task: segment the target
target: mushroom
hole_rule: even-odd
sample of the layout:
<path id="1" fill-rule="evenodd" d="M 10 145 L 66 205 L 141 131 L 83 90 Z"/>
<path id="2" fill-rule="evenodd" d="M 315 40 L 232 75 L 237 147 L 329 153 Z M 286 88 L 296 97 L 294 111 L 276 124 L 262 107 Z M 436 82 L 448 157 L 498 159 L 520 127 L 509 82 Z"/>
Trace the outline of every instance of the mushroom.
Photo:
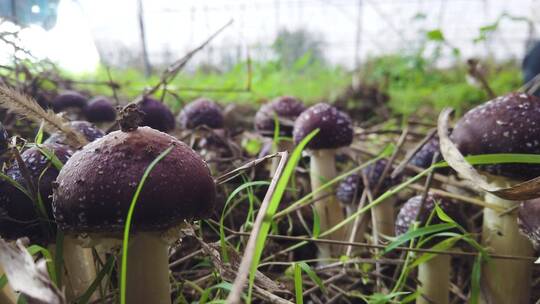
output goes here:
<path id="1" fill-rule="evenodd" d="M 176 239 L 171 237 L 173 231 L 187 219 L 200 219 L 213 211 L 216 193 L 214 181 L 206 164 L 191 148 L 169 135 L 148 127 L 138 127 L 127 120 L 120 123 L 122 130 L 115 131 L 87 145 L 73 155 L 60 172 L 57 181 L 58 185 L 53 194 L 53 209 L 55 218 L 60 228 L 68 235 L 87 234 L 94 241 L 99 243 L 108 239 L 121 239 L 127 214 L 136 189 L 146 169 L 162 152 L 172 146 L 172 150 L 153 168 L 140 193 L 133 216 L 127 267 L 127 303 L 171 303 L 170 293 L 168 244 Z"/>
<path id="2" fill-rule="evenodd" d="M 90 100 L 88 104 L 83 111 L 86 118 L 89 122 L 96 123 L 101 123 L 114 122 L 116 118 L 116 110 L 112 103 L 106 97 L 102 96 L 98 96 Z"/>
<path id="3" fill-rule="evenodd" d="M 445 304 L 449 303 L 450 280 L 451 264 L 451 256 L 446 254 L 438 254 L 427 261 L 418 265 L 418 290 L 421 294 L 416 299 L 416 304 L 425 304 L 430 303 Z M 398 214 L 396 219 L 395 232 L 397 236 L 404 234 L 410 229 L 414 222 L 418 221 L 422 226 L 427 224 L 427 220 L 434 210 L 436 204 L 453 219 L 461 222 L 458 210 L 458 206 L 454 203 L 443 199 L 432 194 L 428 194 L 422 207 L 422 195 L 415 196 L 411 198 L 403 205 Z M 437 216 L 433 216 L 430 224 L 442 223 Z"/>
<path id="4" fill-rule="evenodd" d="M 143 118 L 142 116 L 141 126 L 148 126 L 163 132 L 168 132 L 174 129 L 175 125 L 175 119 L 173 114 L 169 108 L 161 102 L 152 98 L 148 97 L 144 97 L 138 104 L 139 109 L 144 113 Z"/>
<path id="5" fill-rule="evenodd" d="M 521 203 L 518 212 L 518 225 L 520 232 L 528 238 L 532 243 L 535 249 L 540 249 L 540 198 L 531 200 L 525 201 Z"/>
<path id="6" fill-rule="evenodd" d="M 199 98 L 187 104 L 178 115 L 177 119 L 181 127 L 185 129 L 195 129 L 201 126 L 206 126 L 212 129 L 221 129 L 224 125 L 224 119 L 221 107 L 212 100 L 204 98 Z"/>
<path id="7" fill-rule="evenodd" d="M 80 132 L 89 142 L 93 141 L 105 135 L 103 131 L 102 131 L 94 125 L 88 122 L 84 121 L 73 121 L 69 123 L 72 128 L 76 131 Z M 61 133 L 54 133 L 43 142 L 46 144 L 56 144 L 67 145 L 65 136 Z"/>
<path id="8" fill-rule="evenodd" d="M 294 122 L 299 115 L 305 110 L 304 104 L 296 98 L 288 96 L 283 96 L 275 99 L 268 103 L 263 105 L 255 115 L 254 123 L 256 131 L 263 136 L 272 138 L 276 129 L 275 122 L 277 117 L 279 125 L 279 138 L 274 144 L 274 152 L 281 151 L 293 151 L 294 145 L 291 139 L 292 135 Z M 279 158 L 273 158 L 272 167 L 270 173 L 273 175 L 279 163 Z"/>
<path id="9" fill-rule="evenodd" d="M 88 101 L 86 97 L 79 93 L 74 91 L 65 91 L 56 96 L 51 102 L 54 112 L 67 112 L 68 116 L 72 119 L 79 119 L 82 113 L 84 107 L 86 107 Z"/>
<path id="10" fill-rule="evenodd" d="M 4 214 L 0 220 L 0 235 L 5 239 L 15 240 L 22 237 L 28 237 L 35 242 L 49 244 L 48 248 L 53 254 L 55 250 L 55 231 L 51 231 L 48 220 L 52 218 L 52 201 L 53 183 L 58 175 L 58 171 L 38 147 L 32 147 L 21 154 L 22 159 L 29 172 L 31 180 L 42 200 L 44 209 L 40 209 L 36 202 L 7 181 L 1 181 L 0 186 L 0 210 Z M 65 268 L 68 274 L 71 288 L 68 292 L 68 296 L 73 299 L 84 294 L 96 277 L 96 272 L 91 249 L 85 249 L 75 244 L 72 238 L 66 237 L 63 243 L 63 255 Z M 39 147 L 52 153 L 64 164 L 73 152 L 68 146 L 54 144 L 45 144 Z M 23 175 L 18 163 L 14 163 L 5 174 L 27 189 L 31 189 Z"/>
<path id="11" fill-rule="evenodd" d="M 305 137 L 316 129 L 320 129 L 318 133 L 306 146 L 309 151 L 310 157 L 310 175 L 312 191 L 318 188 L 337 176 L 335 163 L 336 149 L 338 148 L 350 145 L 353 138 L 353 133 L 352 122 L 347 114 L 326 103 L 319 103 L 307 109 L 301 113 L 294 123 L 293 134 L 294 142 L 297 144 Z M 323 232 L 333 227 L 344 219 L 344 214 L 341 207 L 335 198 L 332 189 L 326 189 L 315 194 L 314 195 L 315 202 L 314 207 L 320 218 L 320 231 Z M 319 247 L 319 256 L 324 259 L 333 256 L 340 255 L 343 248 L 335 245 L 321 244 Z M 345 240 L 346 236 L 346 229 L 342 228 L 330 234 L 329 238 L 335 240 Z"/>
<path id="12" fill-rule="evenodd" d="M 540 98 L 530 95 L 512 93 L 492 100 L 474 108 L 466 113 L 457 123 L 451 135 L 451 139 L 455 142 L 462 154 L 467 155 L 501 153 L 521 153 L 540 154 Z M 482 268 L 483 300 L 490 303 L 528 303 L 530 294 L 532 265 L 528 261 L 492 259 Z M 494 210 L 485 207 L 484 212 L 482 235 L 483 244 L 497 254 L 527 256 L 532 255 L 533 249 L 530 243 L 518 230 L 516 210 L 501 214 Z M 506 187 L 536 177 L 540 175 L 540 166 L 531 164 L 496 164 L 478 167 L 484 172 L 489 182 L 495 186 Z M 486 201 L 499 206 L 505 209 L 514 207 L 519 202 L 502 199 L 486 192 L 484 197 Z"/>
<path id="13" fill-rule="evenodd" d="M 379 181 L 388 162 L 383 159 L 381 159 L 363 169 L 362 172 L 366 177 L 369 185 L 365 185 L 361 175 L 357 174 L 352 174 L 341 182 L 337 190 L 337 198 L 345 205 L 350 207 L 353 203 L 352 201 L 355 196 L 358 200 L 367 186 L 372 192 Z M 377 240 L 379 235 L 385 236 L 393 236 L 394 232 L 394 205 L 396 201 L 397 197 L 390 197 L 372 208 L 373 220 L 374 227 L 373 232 L 379 234 L 375 236 Z M 383 180 L 378 192 L 382 193 L 389 189 L 401 181 L 401 177 L 392 178 L 388 174 Z M 357 210 L 354 208 L 348 212 L 354 213 Z M 376 195 L 376 193 L 371 194 Z"/>

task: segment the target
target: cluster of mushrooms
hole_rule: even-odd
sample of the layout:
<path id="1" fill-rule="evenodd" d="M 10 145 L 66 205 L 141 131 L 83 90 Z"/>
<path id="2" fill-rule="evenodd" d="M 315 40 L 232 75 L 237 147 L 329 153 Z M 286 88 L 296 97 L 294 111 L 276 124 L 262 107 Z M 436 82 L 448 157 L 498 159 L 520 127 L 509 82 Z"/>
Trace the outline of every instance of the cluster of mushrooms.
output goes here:
<path id="1" fill-rule="evenodd" d="M 63 133 L 52 134 L 41 144 L 32 145 L 20 153 L 20 159 L 2 158 L 3 173 L 21 187 L 7 180 L 0 181 L 0 237 L 13 241 L 26 236 L 31 242 L 46 245 L 53 254 L 61 247 L 63 259 L 63 283 L 68 301 L 76 301 L 96 279 L 96 258 L 118 252 L 127 215 L 135 192 L 146 169 L 164 150 L 171 149 L 155 166 L 148 176 L 140 193 L 133 216 L 127 268 L 127 303 L 172 303 L 169 264 L 169 247 L 179 239 L 178 231 L 186 221 L 205 219 L 220 211 L 214 178 L 221 170 L 211 161 L 239 148 L 227 142 L 226 118 L 220 105 L 208 99 L 200 98 L 185 105 L 177 117 L 159 100 L 144 96 L 134 107 L 124 107 L 118 116 L 114 104 L 104 97 L 97 97 L 89 101 L 78 92 L 64 92 L 51 101 L 53 109 L 71 120 L 71 127 L 84 136 L 89 143 L 81 147 L 69 143 Z M 372 200 L 411 176 L 402 173 L 395 176 L 390 174 L 396 166 L 387 159 L 381 159 L 346 177 L 335 187 L 324 187 L 327 183 L 344 172 L 343 150 L 356 141 L 353 123 L 348 115 L 330 104 L 320 103 L 307 107 L 298 98 L 283 96 L 264 104 L 254 116 L 254 131 L 263 141 L 271 144 L 270 151 L 291 151 L 311 132 L 318 130 L 317 135 L 306 145 L 305 160 L 314 201 L 313 208 L 318 216 L 321 233 L 329 230 L 357 211 L 360 203 Z M 507 153 L 540 154 L 540 99 L 524 94 L 508 94 L 469 110 L 455 125 L 450 138 L 464 155 Z M 367 241 L 382 245 L 417 227 L 441 222 L 434 212 L 436 205 L 465 228 L 461 203 L 429 191 L 425 193 L 405 193 L 387 199 L 370 209 L 371 221 L 365 220 L 357 227 L 349 224 L 325 237 L 335 241 Z M 483 214 L 482 243 L 492 254 L 531 257 L 540 236 L 540 203 L 507 201 L 487 193 L 483 200 L 510 211 L 502 213 L 486 207 Z M 487 303 L 529 303 L 533 264 L 529 261 L 510 259 L 490 259 L 482 268 L 482 302 Z M 419 266 L 417 274 L 418 303 L 449 303 L 452 274 L 451 254 L 438 254 Z M 479 166 L 494 185 L 509 186 L 539 176 L 540 166 L 525 164 L 502 164 Z M 427 168 L 441 159 L 438 138 L 434 136 L 416 152 L 409 162 L 410 167 Z M 318 243 L 318 258 L 321 263 L 356 253 L 339 244 Z M 15 304 L 18 296 L 8 285 L 0 291 L 0 303 Z M 9 137 L 3 128 L 0 133 L 0 148 L 7 151 Z M 275 176 L 278 160 L 273 159 L 267 177 Z M 451 170 L 438 169 L 437 173 L 457 179 Z M 460 192 L 447 184 L 436 185 L 449 192 Z M 64 237 L 62 246 L 56 243 L 60 231 Z M 459 244 L 455 244 L 455 250 L 466 250 Z M 431 240 L 424 245 L 428 248 L 437 240 Z M 56 159 L 64 165 L 59 169 Z M 355 159 L 355 167 L 361 164 Z"/>

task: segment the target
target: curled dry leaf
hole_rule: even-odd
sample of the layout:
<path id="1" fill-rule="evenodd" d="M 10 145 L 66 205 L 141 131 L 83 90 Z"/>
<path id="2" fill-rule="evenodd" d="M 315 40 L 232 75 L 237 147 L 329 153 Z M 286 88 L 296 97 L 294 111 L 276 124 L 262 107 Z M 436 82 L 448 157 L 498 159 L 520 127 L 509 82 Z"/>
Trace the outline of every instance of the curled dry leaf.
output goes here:
<path id="1" fill-rule="evenodd" d="M 449 165 L 464 178 L 469 180 L 483 190 L 504 199 L 517 201 L 533 199 L 540 197 L 540 177 L 506 188 L 495 187 L 487 182 L 487 178 L 481 174 L 470 164 L 466 161 L 464 157 L 448 136 L 449 122 L 450 115 L 452 114 L 453 110 L 449 108 L 445 108 L 440 114 L 438 118 L 438 134 L 440 141 L 440 148 L 442 156 Z"/>
<path id="2" fill-rule="evenodd" d="M 36 263 L 30 254 L 19 239 L 15 244 L 11 244 L 0 238 L 0 263 L 3 267 L 10 284 L 13 289 L 34 299 L 40 302 L 52 304 L 66 304 L 64 294 L 53 284 L 48 275 L 46 270 L 45 261 L 41 260 Z"/>

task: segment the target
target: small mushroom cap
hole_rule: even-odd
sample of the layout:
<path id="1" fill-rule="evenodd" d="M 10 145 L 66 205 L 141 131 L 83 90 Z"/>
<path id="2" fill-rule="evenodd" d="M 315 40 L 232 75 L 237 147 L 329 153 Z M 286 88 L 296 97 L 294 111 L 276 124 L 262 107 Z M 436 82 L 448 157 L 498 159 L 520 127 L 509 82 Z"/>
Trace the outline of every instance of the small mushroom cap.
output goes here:
<path id="1" fill-rule="evenodd" d="M 352 204 L 355 197 L 358 200 L 365 188 L 361 174 L 353 173 L 345 178 L 338 186 L 336 191 L 336 195 L 339 201 L 343 204 Z M 381 159 L 363 169 L 362 172 L 366 177 L 369 183 L 370 190 L 373 191 L 383 173 L 388 161 Z M 388 174 L 382 182 L 379 193 L 383 193 L 400 182 L 402 177 L 391 178 L 389 174 Z M 390 167 L 390 173 L 392 169 Z"/>
<path id="2" fill-rule="evenodd" d="M 116 117 L 116 112 L 115 108 L 111 102 L 107 98 L 102 96 L 98 96 L 90 100 L 88 104 L 84 109 L 84 114 L 87 120 L 91 122 L 97 123 L 104 122 L 110 122 L 115 121 Z"/>
<path id="3" fill-rule="evenodd" d="M 468 111 L 457 123 L 452 133 L 451 137 L 463 155 L 506 153 L 540 154 L 540 98 L 531 95 L 512 93 L 487 102 Z M 531 164 L 499 164 L 482 166 L 482 170 L 492 174 L 522 180 L 540 176 L 540 166 Z"/>
<path id="4" fill-rule="evenodd" d="M 316 150 L 319 149 L 332 149 L 347 146 L 351 144 L 353 137 L 353 131 L 351 119 L 347 114 L 328 104 L 324 103 L 319 103 L 303 111 L 295 121 L 293 131 L 293 140 L 297 144 L 315 129 L 320 129 L 319 133 L 307 144 L 307 148 Z"/>
<path id="5" fill-rule="evenodd" d="M 57 179 L 58 187 L 54 190 L 53 201 L 54 216 L 60 228 L 65 231 L 79 233 L 119 233 L 124 229 L 125 221 L 133 196 L 146 168 L 166 149 L 173 146 L 172 150 L 153 168 L 143 187 L 136 205 L 132 224 L 134 231 L 162 231 L 180 224 L 185 219 L 198 219 L 212 212 L 215 204 L 216 189 L 207 164 L 190 147 L 167 134 L 148 127 L 140 127 L 130 132 L 115 131 L 89 144 L 74 154 L 62 169 Z"/>
<path id="6" fill-rule="evenodd" d="M 0 236 L 10 239 L 14 239 L 26 236 L 33 238 L 42 238 L 42 230 L 38 222 L 38 218 L 35 205 L 32 200 L 22 192 L 6 181 L 2 180 L 0 183 Z M 39 191 L 41 198 L 50 218 L 52 218 L 52 185 L 58 175 L 58 171 L 47 157 L 35 146 L 21 153 L 21 157 L 29 171 L 34 184 L 39 186 Z M 41 148 L 53 152 L 62 163 L 66 162 L 73 152 L 69 147 L 55 144 L 44 144 Z M 6 174 L 27 190 L 28 188 L 27 182 L 20 172 L 18 164 L 16 162 L 7 170 Z"/>
<path id="7" fill-rule="evenodd" d="M 294 97 L 287 96 L 284 96 L 273 99 L 270 103 L 263 104 L 257 113 L 256 113 L 254 121 L 255 127 L 256 130 L 263 135 L 268 136 L 273 136 L 275 129 L 275 116 L 277 116 L 280 121 L 279 130 L 281 135 L 291 137 L 292 135 L 294 122 L 299 115 L 305 110 L 305 106 L 301 101 Z"/>
<path id="8" fill-rule="evenodd" d="M 439 155 L 435 161 L 436 162 L 442 160 L 442 156 L 440 153 L 439 138 L 436 136 L 434 136 L 421 147 L 414 155 L 411 159 L 409 163 L 420 168 L 426 169 L 430 167 L 432 163 L 435 153 L 439 153 Z"/>
<path id="9" fill-rule="evenodd" d="M 520 232 L 528 238 L 533 244 L 536 249 L 540 249 L 540 198 L 531 200 L 525 201 L 521 203 L 518 212 L 518 224 Z"/>
<path id="10" fill-rule="evenodd" d="M 87 98 L 81 94 L 77 92 L 73 91 L 65 91 L 56 96 L 52 101 L 52 105 L 54 112 L 61 112 L 68 108 L 78 108 L 83 109 L 87 104 Z"/>
<path id="11" fill-rule="evenodd" d="M 438 203 L 440 208 L 458 223 L 462 222 L 459 215 L 458 205 L 452 202 L 432 194 L 428 194 L 425 201 L 422 214 L 418 215 L 422 200 L 422 195 L 415 196 L 409 199 L 401 208 L 397 216 L 395 224 L 395 232 L 398 236 L 407 232 L 417 217 L 421 225 L 425 225 L 430 215 L 435 210 L 435 203 Z M 441 223 L 441 220 L 436 215 L 432 218 L 431 225 Z"/>
<path id="12" fill-rule="evenodd" d="M 88 122 L 84 121 L 73 121 L 69 123 L 73 129 L 83 134 L 86 139 L 90 142 L 102 137 L 106 134 L 94 125 Z M 61 133 L 54 133 L 43 143 L 50 144 L 56 144 L 67 145 L 65 136 Z"/>
<path id="13" fill-rule="evenodd" d="M 357 201 L 363 193 L 358 189 L 363 187 L 363 183 L 362 185 L 361 176 L 358 174 L 354 173 L 349 175 L 342 180 L 338 186 L 336 190 L 336 196 L 341 203 L 345 205 L 351 205 L 356 197 Z"/>
<path id="14" fill-rule="evenodd" d="M 178 115 L 178 121 L 181 127 L 185 129 L 193 129 L 204 125 L 210 128 L 215 129 L 223 128 L 224 124 L 224 116 L 221 107 L 213 101 L 205 98 L 199 98 L 187 104 Z"/>
<path id="15" fill-rule="evenodd" d="M 152 128 L 163 132 L 167 132 L 173 130 L 175 126 L 175 119 L 173 114 L 168 107 L 161 102 L 146 96 L 139 104 L 139 108 L 144 114 L 142 119 L 141 126 L 148 126 Z"/>

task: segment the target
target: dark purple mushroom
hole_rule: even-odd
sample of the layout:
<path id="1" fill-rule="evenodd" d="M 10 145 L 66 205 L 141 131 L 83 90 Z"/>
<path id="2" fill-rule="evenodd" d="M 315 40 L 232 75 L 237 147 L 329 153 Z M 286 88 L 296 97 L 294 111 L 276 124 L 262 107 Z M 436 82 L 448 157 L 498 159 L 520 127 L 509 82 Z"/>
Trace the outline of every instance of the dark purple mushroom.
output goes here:
<path id="1" fill-rule="evenodd" d="M 275 141 L 272 149 L 274 152 L 283 151 L 292 151 L 294 147 L 293 142 L 289 139 L 292 135 L 294 122 L 299 115 L 305 110 L 305 107 L 301 101 L 293 97 L 287 96 L 283 96 L 275 99 L 268 103 L 263 105 L 255 115 L 254 123 L 256 131 L 263 136 L 272 138 L 274 136 L 275 128 L 275 119 L 278 118 L 279 128 L 279 137 L 276 143 Z M 275 157 L 272 161 L 272 166 L 270 171 L 270 175 L 274 175 L 281 159 Z M 289 137 L 284 139 L 280 137 Z"/>
<path id="2" fill-rule="evenodd" d="M 307 146 L 310 154 L 310 171 L 312 192 L 318 189 L 327 182 L 337 176 L 335 163 L 336 149 L 342 147 L 350 145 L 353 137 L 353 132 L 352 123 L 349 117 L 346 113 L 341 112 L 334 107 L 328 104 L 320 103 L 309 108 L 302 112 L 295 122 L 293 132 L 294 142 L 297 144 L 315 129 L 319 129 L 319 133 L 309 142 Z M 316 201 L 314 207 L 320 218 L 320 224 L 321 232 L 328 230 L 343 220 L 344 216 L 343 210 L 333 195 L 333 189 L 326 189 L 318 192 L 313 196 Z M 324 244 L 319 247 L 321 258 L 327 258 L 333 256 L 339 256 L 343 248 L 340 246 L 331 246 Z M 329 238 L 336 240 L 344 240 L 346 237 L 346 229 L 341 229 L 329 235 Z"/>
<path id="3" fill-rule="evenodd" d="M 186 220 L 203 218 L 213 212 L 216 193 L 214 181 L 206 164 L 190 147 L 171 136 L 148 127 L 134 127 L 126 126 L 123 131 L 115 131 L 89 144 L 74 154 L 62 169 L 57 179 L 58 185 L 54 192 L 53 198 L 54 214 L 59 227 L 68 234 L 88 233 L 96 237 L 121 238 L 126 218 L 133 196 L 145 170 L 162 152 L 172 146 L 172 149 L 153 169 L 145 182 L 137 202 L 133 218 L 128 261 L 127 303 L 170 303 L 170 291 L 168 257 L 168 242 L 162 238 L 166 231 L 179 226 Z"/>
<path id="4" fill-rule="evenodd" d="M 47 221 L 47 218 L 52 218 L 52 211 L 51 207 L 52 199 L 52 184 L 55 180 L 58 174 L 58 170 L 54 167 L 49 159 L 36 147 L 33 147 L 24 151 L 21 156 L 31 175 L 32 183 L 39 188 L 39 193 L 45 209 L 46 214 L 39 214 L 33 199 L 18 189 L 7 181 L 3 180 L 0 183 L 0 212 L 2 215 L 0 221 L 0 235 L 4 238 L 14 240 L 26 236 L 35 241 L 42 241 L 45 237 L 44 232 L 38 220 Z M 60 161 L 65 163 L 73 152 L 69 147 L 51 144 L 41 145 L 41 149 L 53 152 Z M 30 189 L 19 168 L 19 164 L 15 162 L 11 167 L 7 169 L 6 174 L 8 176 L 28 191 L 28 194 L 31 195 Z"/>
<path id="5" fill-rule="evenodd" d="M 178 115 L 177 119 L 181 127 L 185 129 L 195 129 L 201 126 L 205 126 L 212 129 L 221 129 L 224 125 L 224 119 L 221 107 L 212 100 L 204 98 L 199 98 L 187 104 Z"/>
<path id="6" fill-rule="evenodd" d="M 74 108 L 80 110 L 82 110 L 87 104 L 87 98 L 81 94 L 77 92 L 73 91 L 65 91 L 56 96 L 51 102 L 54 112 L 61 112 L 65 111 L 70 108 Z"/>
<path id="7" fill-rule="evenodd" d="M 374 231 L 384 236 L 392 236 L 394 233 L 394 205 L 397 197 L 391 197 L 381 202 L 372 208 L 374 216 Z M 352 174 L 341 182 L 336 193 L 339 200 L 345 205 L 351 205 L 353 198 L 359 199 L 366 187 L 360 174 Z M 381 177 L 388 162 L 383 159 L 381 159 L 363 169 L 362 173 L 366 176 L 370 191 L 373 192 Z M 374 195 L 382 193 L 390 189 L 401 181 L 401 177 L 391 178 L 389 173 L 382 181 L 377 193 L 371 193 Z M 388 170 L 391 172 L 392 168 Z"/>
<path id="8" fill-rule="evenodd" d="M 451 271 L 451 256 L 446 254 L 439 254 L 418 265 L 418 290 L 420 294 L 417 299 L 417 303 L 449 303 L 449 299 Z M 461 222 L 458 210 L 458 206 L 454 203 L 434 195 L 428 194 L 422 208 L 422 197 L 421 195 L 410 198 L 401 208 L 396 219 L 395 233 L 398 236 L 406 233 L 417 220 L 422 226 L 427 224 L 428 219 L 434 211 L 436 204 L 447 214 L 456 221 Z M 436 224 L 442 222 L 436 214 L 431 219 L 430 225 Z"/>
<path id="9" fill-rule="evenodd" d="M 83 112 L 86 118 L 90 122 L 97 123 L 110 122 L 114 122 L 116 118 L 116 110 L 112 103 L 107 98 L 102 96 L 98 96 L 90 100 L 88 104 L 84 109 Z"/>
<path id="10" fill-rule="evenodd" d="M 463 155 L 503 153 L 519 153 L 540 154 L 540 98 L 525 94 L 512 93 L 487 102 L 468 111 L 457 123 L 452 133 L 451 137 Z M 531 265 L 528 261 L 508 260 L 497 259 L 492 261 L 482 268 L 483 296 L 486 301 L 494 303 L 525 303 L 529 301 L 531 276 Z M 482 235 L 483 244 L 497 254 L 528 256 L 533 255 L 533 249 L 529 241 L 519 233 L 517 223 L 517 215 L 515 211 L 502 214 L 490 208 L 485 208 Z M 489 174 L 489 182 L 496 186 L 505 187 L 540 175 L 540 166 L 532 164 L 498 164 L 478 167 L 483 171 Z M 514 207 L 518 202 L 510 201 L 499 198 L 487 193 L 484 200 L 505 209 Z"/>
<path id="11" fill-rule="evenodd" d="M 34 186 L 38 188 L 38 193 L 45 209 L 39 209 L 36 199 L 29 196 L 32 192 L 17 163 L 8 169 L 6 174 L 21 186 L 27 190 L 28 196 L 7 181 L 0 182 L 0 237 L 14 240 L 23 237 L 28 237 L 33 241 L 51 245 L 55 243 L 54 232 L 48 229 L 52 218 L 52 201 L 53 185 L 59 172 L 47 155 L 53 153 L 60 162 L 65 163 L 74 152 L 69 146 L 55 144 L 44 144 L 39 147 L 33 147 L 24 151 L 21 156 L 28 170 Z M 89 287 L 95 279 L 96 273 L 91 249 L 84 249 L 77 245 L 73 239 L 65 238 L 63 244 L 63 252 L 64 264 L 69 275 L 71 289 L 67 294 L 74 299 L 82 295 Z"/>
<path id="12" fill-rule="evenodd" d="M 278 118 L 280 136 L 291 137 L 292 135 L 294 122 L 299 115 L 306 109 L 304 105 L 298 98 L 287 96 L 283 96 L 277 98 L 266 104 L 262 105 L 258 112 L 256 113 L 254 122 L 255 126 L 255 130 L 264 136 L 273 137 L 275 130 L 275 119 Z"/>
<path id="13" fill-rule="evenodd" d="M 74 130 L 79 132 L 90 142 L 102 137 L 105 135 L 104 132 L 91 123 L 84 121 L 73 121 L 69 124 Z M 65 136 L 61 133 L 54 133 L 43 143 L 50 144 L 56 144 L 67 145 Z"/>
<path id="14" fill-rule="evenodd" d="M 168 132 L 174 129 L 175 125 L 175 119 L 173 114 L 168 107 L 161 102 L 157 100 L 153 99 L 149 97 L 146 97 L 138 104 L 139 108 L 144 114 L 142 118 L 141 126 L 148 126 L 154 129 L 164 132 Z"/>
<path id="15" fill-rule="evenodd" d="M 410 160 L 409 163 L 410 164 L 423 169 L 427 169 L 431 166 L 436 153 L 438 153 L 438 155 L 434 162 L 442 161 L 442 156 L 440 152 L 439 140 L 438 136 L 435 135 L 420 148 L 414 155 Z"/>
<path id="16" fill-rule="evenodd" d="M 520 232 L 528 238 L 537 250 L 540 248 L 540 198 L 536 199 L 521 202 L 518 212 L 518 225 Z"/>

